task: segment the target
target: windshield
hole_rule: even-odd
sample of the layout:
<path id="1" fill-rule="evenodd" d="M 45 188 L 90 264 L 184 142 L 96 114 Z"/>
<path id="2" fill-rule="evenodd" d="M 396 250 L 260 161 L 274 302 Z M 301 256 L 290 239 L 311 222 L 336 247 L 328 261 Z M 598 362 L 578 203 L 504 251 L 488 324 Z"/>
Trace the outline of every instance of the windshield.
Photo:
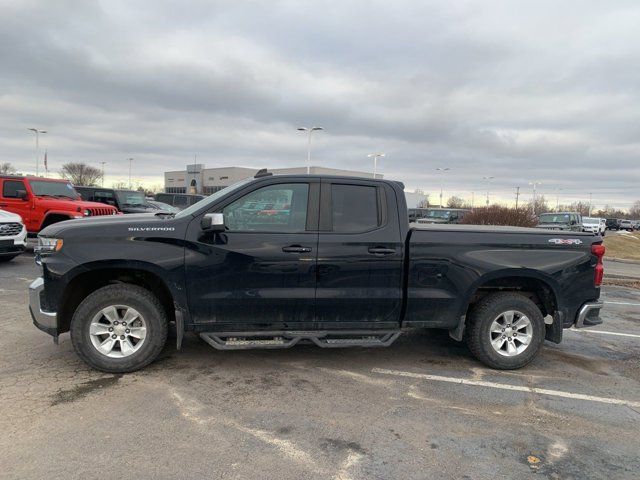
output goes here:
<path id="1" fill-rule="evenodd" d="M 596 218 L 587 217 L 583 217 L 583 224 L 598 224 L 600 223 L 600 219 Z"/>
<path id="2" fill-rule="evenodd" d="M 425 216 L 428 218 L 443 219 L 449 219 L 451 215 L 451 211 L 449 210 L 428 210 Z"/>
<path id="3" fill-rule="evenodd" d="M 36 196 L 50 196 L 74 199 L 78 199 L 79 195 L 75 190 L 71 183 L 34 180 L 30 180 L 30 185 L 33 192 Z"/>
<path id="4" fill-rule="evenodd" d="M 181 211 L 174 216 L 177 218 L 181 218 L 188 215 L 192 215 L 199 210 L 213 203 L 222 197 L 240 188 L 254 180 L 252 176 L 222 189 Z"/>
<path id="5" fill-rule="evenodd" d="M 539 224 L 548 224 L 552 223 L 563 224 L 568 224 L 570 219 L 569 220 L 570 214 L 541 214 L 539 220 Z"/>
<path id="6" fill-rule="evenodd" d="M 115 193 L 117 198 L 120 205 L 124 206 L 143 207 L 147 207 L 147 202 L 145 196 L 143 192 L 131 191 L 116 191 Z"/>

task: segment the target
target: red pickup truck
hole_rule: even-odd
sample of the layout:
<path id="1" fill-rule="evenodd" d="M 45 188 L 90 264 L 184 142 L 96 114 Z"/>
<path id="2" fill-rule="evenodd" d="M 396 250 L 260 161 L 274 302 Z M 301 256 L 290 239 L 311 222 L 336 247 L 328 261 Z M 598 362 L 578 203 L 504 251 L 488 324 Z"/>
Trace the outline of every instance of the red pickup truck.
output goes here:
<path id="1" fill-rule="evenodd" d="M 29 234 L 35 234 L 45 227 L 63 220 L 103 215 L 114 215 L 118 213 L 117 208 L 101 203 L 82 201 L 71 183 L 66 180 L 53 179 L 31 176 L 0 175 L 0 209 L 15 213 L 21 216 Z"/>

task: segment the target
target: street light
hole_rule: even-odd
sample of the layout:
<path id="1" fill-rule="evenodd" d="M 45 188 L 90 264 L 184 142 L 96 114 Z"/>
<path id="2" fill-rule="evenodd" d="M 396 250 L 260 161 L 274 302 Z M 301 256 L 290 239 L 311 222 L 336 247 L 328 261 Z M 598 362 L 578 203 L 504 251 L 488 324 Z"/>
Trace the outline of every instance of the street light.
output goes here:
<path id="1" fill-rule="evenodd" d="M 131 158 L 126 159 L 129 161 L 129 188 L 131 191 L 132 187 L 131 180 L 132 162 L 135 159 Z"/>
<path id="2" fill-rule="evenodd" d="M 382 157 L 386 157 L 384 153 L 372 153 L 367 155 L 368 158 L 374 158 L 374 167 L 373 176 L 374 180 L 376 178 L 377 168 L 377 159 Z"/>
<path id="3" fill-rule="evenodd" d="M 450 170 L 450 168 L 441 168 L 439 167 L 435 170 L 441 172 L 441 180 L 440 199 L 440 208 L 444 207 L 443 206 L 443 190 L 444 174 L 445 172 Z"/>
<path id="4" fill-rule="evenodd" d="M 487 191 L 486 196 L 486 205 L 488 208 L 489 204 L 489 188 L 490 180 L 496 177 L 492 176 L 483 176 L 483 178 L 486 182 L 486 187 Z"/>
<path id="5" fill-rule="evenodd" d="M 47 132 L 48 131 L 41 130 L 34 128 L 28 128 L 29 131 L 33 131 L 35 134 L 35 140 L 36 138 L 35 146 L 35 150 L 36 172 L 36 176 L 38 176 L 39 172 L 39 134 L 46 134 Z"/>
<path id="6" fill-rule="evenodd" d="M 308 132 L 308 141 L 307 164 L 307 174 L 310 174 L 311 150 L 311 145 L 312 133 L 315 131 L 325 130 L 321 127 L 313 127 L 309 128 L 305 127 L 300 127 L 296 129 L 299 131 L 304 131 Z"/>
<path id="7" fill-rule="evenodd" d="M 534 207 L 535 209 L 536 197 L 537 199 L 536 194 L 537 186 L 542 184 L 542 182 L 536 181 L 532 182 L 529 182 L 529 186 L 530 184 L 533 188 L 533 201 Z"/>
<path id="8" fill-rule="evenodd" d="M 556 188 L 556 212 L 559 212 L 559 203 L 560 191 L 563 189 L 561 188 Z"/>
<path id="9" fill-rule="evenodd" d="M 102 182 L 101 186 L 104 187 L 104 180 L 105 170 L 104 166 L 106 163 L 107 162 L 103 161 L 101 162 L 100 162 L 102 166 Z"/>

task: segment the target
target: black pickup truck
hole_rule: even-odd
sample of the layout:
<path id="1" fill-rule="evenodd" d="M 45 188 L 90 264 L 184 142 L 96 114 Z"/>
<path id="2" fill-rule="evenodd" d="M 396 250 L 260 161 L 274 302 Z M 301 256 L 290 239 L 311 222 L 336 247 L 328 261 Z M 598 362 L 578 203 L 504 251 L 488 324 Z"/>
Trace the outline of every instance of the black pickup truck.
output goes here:
<path id="1" fill-rule="evenodd" d="M 131 372 L 152 362 L 165 345 L 170 326 L 174 325 L 179 349 L 185 331 L 194 332 L 216 349 L 285 348 L 302 341 L 323 347 L 388 346 L 405 330 L 417 328 L 446 329 L 455 340 L 466 340 L 472 353 L 487 366 L 502 369 L 519 368 L 533 360 L 546 339 L 559 344 L 564 328 L 599 324 L 603 247 L 599 235 L 520 228 L 452 225 L 409 227 L 403 185 L 395 181 L 306 175 L 276 177 L 262 170 L 253 178 L 244 180 L 214 194 L 176 214 L 161 213 L 89 218 L 55 224 L 41 231 L 35 260 L 42 265 L 43 275 L 30 285 L 30 309 L 35 326 L 55 337 L 69 330 L 76 353 L 94 368 L 108 372 Z"/>

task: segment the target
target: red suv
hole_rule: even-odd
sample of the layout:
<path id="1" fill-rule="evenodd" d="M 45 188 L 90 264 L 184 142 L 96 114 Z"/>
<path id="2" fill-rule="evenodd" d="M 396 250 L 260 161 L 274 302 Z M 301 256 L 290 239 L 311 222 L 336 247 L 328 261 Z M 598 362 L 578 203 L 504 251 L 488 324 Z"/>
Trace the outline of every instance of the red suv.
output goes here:
<path id="1" fill-rule="evenodd" d="M 105 215 L 114 215 L 118 213 L 115 207 L 93 202 L 82 201 L 71 183 L 66 180 L 51 179 L 32 176 L 22 176 L 0 175 L 0 209 L 15 213 L 21 216 L 28 232 L 34 234 L 47 226 L 60 221 L 90 216 Z"/>

